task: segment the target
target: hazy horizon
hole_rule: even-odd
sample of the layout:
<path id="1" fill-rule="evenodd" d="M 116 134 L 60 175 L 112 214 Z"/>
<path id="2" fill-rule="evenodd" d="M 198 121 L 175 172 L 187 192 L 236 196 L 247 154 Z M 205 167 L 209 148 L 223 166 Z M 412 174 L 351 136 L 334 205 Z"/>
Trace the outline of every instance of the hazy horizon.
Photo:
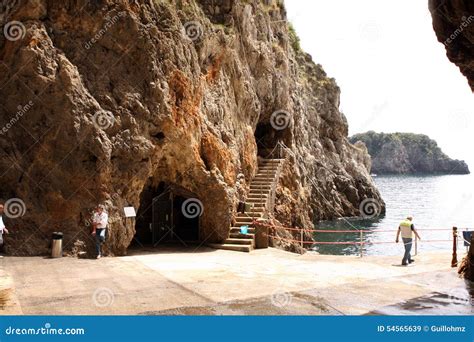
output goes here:
<path id="1" fill-rule="evenodd" d="M 451 158 L 465 160 L 472 170 L 474 166 L 474 155 L 469 138 L 474 135 L 473 112 L 474 99 L 466 78 L 461 73 L 458 67 L 448 60 L 444 46 L 437 41 L 426 1 L 414 1 L 382 2 L 374 0 L 362 0 L 357 2 L 346 0 L 322 1 L 285 0 L 288 16 L 299 37 L 302 49 L 313 57 L 314 62 L 321 64 L 328 76 L 334 78 L 341 89 L 341 110 L 346 116 L 349 123 L 349 135 L 371 130 L 384 133 L 405 132 L 425 134 L 436 141 L 442 150 Z"/>

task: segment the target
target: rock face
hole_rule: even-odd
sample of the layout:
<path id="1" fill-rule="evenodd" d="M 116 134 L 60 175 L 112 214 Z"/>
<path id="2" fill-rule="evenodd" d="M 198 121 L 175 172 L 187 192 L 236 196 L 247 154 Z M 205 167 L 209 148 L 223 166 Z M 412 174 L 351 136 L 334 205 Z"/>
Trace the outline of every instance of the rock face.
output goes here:
<path id="1" fill-rule="evenodd" d="M 439 41 L 445 45 L 448 58 L 459 67 L 460 71 L 467 77 L 470 87 L 474 92 L 474 2 L 470 0 L 452 0 L 448 1 L 442 0 L 429 0 L 429 7 L 433 21 L 433 27 Z"/>
<path id="2" fill-rule="evenodd" d="M 355 135 L 350 138 L 350 141 L 365 144 L 372 159 L 372 165 L 371 172 L 379 174 L 415 174 L 419 173 L 432 174 L 470 174 L 467 164 L 463 161 L 450 159 L 438 146 L 436 142 L 425 135 L 408 133 L 393 133 L 389 134 L 370 131 L 369 132 Z"/>
<path id="3" fill-rule="evenodd" d="M 70 0 L 2 1 L 0 11 L 0 26 L 5 34 L 0 37 L 0 117 L 1 121 L 0 150 L 1 199 L 16 201 L 20 210 L 6 218 L 12 232 L 7 241 L 8 252 L 14 254 L 38 254 L 47 252 L 52 231 L 64 231 L 64 248 L 72 253 L 92 249 L 93 243 L 88 226 L 91 210 L 97 203 L 105 203 L 110 219 L 106 253 L 125 254 L 145 216 L 153 198 L 171 187 L 187 199 L 195 199 L 199 213 L 199 242 L 219 242 L 227 237 L 238 203 L 249 191 L 249 183 L 257 169 L 258 155 L 265 156 L 281 142 L 288 146 L 287 159 L 277 191 L 275 214 L 282 223 L 308 227 L 316 219 L 358 215 L 360 202 L 370 197 L 384 205 L 367 171 L 369 159 L 365 150 L 349 143 L 347 122 L 339 108 L 339 88 L 310 57 L 299 49 L 298 40 L 286 21 L 285 9 L 280 1 L 236 1 L 186 0 L 182 1 Z M 123 207 L 129 205 L 138 209 L 137 227 L 123 219 Z"/>

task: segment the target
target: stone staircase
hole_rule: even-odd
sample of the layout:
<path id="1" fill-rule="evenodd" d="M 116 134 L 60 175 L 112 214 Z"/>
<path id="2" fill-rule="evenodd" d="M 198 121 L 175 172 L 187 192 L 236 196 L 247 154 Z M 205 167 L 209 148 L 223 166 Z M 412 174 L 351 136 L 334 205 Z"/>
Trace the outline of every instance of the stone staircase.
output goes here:
<path id="1" fill-rule="evenodd" d="M 238 213 L 235 219 L 234 225 L 230 229 L 229 237 L 223 243 L 217 244 L 209 244 L 209 246 L 218 249 L 222 249 L 238 251 L 249 252 L 255 248 L 255 228 L 249 226 L 253 221 L 264 216 L 268 210 L 272 210 L 273 203 L 274 190 L 278 181 L 280 166 L 284 159 L 262 159 L 259 165 L 258 172 L 250 184 L 250 190 L 247 196 L 246 202 L 252 206 L 250 212 Z M 239 228 L 244 225 L 249 225 L 247 234 L 241 234 Z"/>

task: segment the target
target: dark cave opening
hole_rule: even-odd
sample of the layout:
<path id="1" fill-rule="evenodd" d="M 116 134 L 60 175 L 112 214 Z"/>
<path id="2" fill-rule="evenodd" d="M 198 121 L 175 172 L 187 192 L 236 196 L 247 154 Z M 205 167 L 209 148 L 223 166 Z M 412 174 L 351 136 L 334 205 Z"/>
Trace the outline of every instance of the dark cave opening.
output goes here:
<path id="1" fill-rule="evenodd" d="M 257 155 L 263 158 L 280 158 L 280 154 L 281 150 L 277 147 L 279 142 L 282 142 L 288 145 L 286 141 L 287 135 L 289 130 L 279 130 L 274 128 L 270 122 L 261 122 L 258 123 L 254 133 L 255 139 L 257 146 Z"/>
<path id="2" fill-rule="evenodd" d="M 176 185 L 160 182 L 157 187 L 150 180 L 143 190 L 140 198 L 140 202 L 135 223 L 135 235 L 131 245 L 133 247 L 155 246 L 166 243 L 180 243 L 184 245 L 190 243 L 199 241 L 200 225 L 200 214 L 202 211 L 202 203 L 189 191 Z"/>

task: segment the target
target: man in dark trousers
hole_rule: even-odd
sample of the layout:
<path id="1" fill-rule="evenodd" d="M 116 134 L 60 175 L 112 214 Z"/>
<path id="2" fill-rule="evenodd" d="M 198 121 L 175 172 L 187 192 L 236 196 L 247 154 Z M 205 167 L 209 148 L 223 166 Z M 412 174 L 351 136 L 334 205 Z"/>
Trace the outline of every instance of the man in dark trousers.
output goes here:
<path id="1" fill-rule="evenodd" d="M 101 252 L 101 246 L 104 241 L 105 243 L 106 231 L 108 223 L 108 215 L 105 211 L 104 205 L 99 205 L 96 209 L 95 213 L 93 214 L 92 221 L 93 230 L 91 234 L 95 236 L 96 244 L 96 253 L 97 253 L 96 257 L 97 259 L 101 258 L 102 253 Z"/>
<path id="2" fill-rule="evenodd" d="M 421 240 L 420 237 L 415 229 L 413 222 L 412 224 L 413 218 L 412 216 L 408 216 L 405 220 L 400 223 L 397 233 L 396 238 L 396 243 L 400 242 L 399 241 L 399 237 L 401 234 L 403 243 L 404 243 L 405 251 L 402 261 L 402 265 L 405 266 L 415 261 L 411 257 L 411 251 L 413 239 L 413 234 L 417 238 Z"/>

